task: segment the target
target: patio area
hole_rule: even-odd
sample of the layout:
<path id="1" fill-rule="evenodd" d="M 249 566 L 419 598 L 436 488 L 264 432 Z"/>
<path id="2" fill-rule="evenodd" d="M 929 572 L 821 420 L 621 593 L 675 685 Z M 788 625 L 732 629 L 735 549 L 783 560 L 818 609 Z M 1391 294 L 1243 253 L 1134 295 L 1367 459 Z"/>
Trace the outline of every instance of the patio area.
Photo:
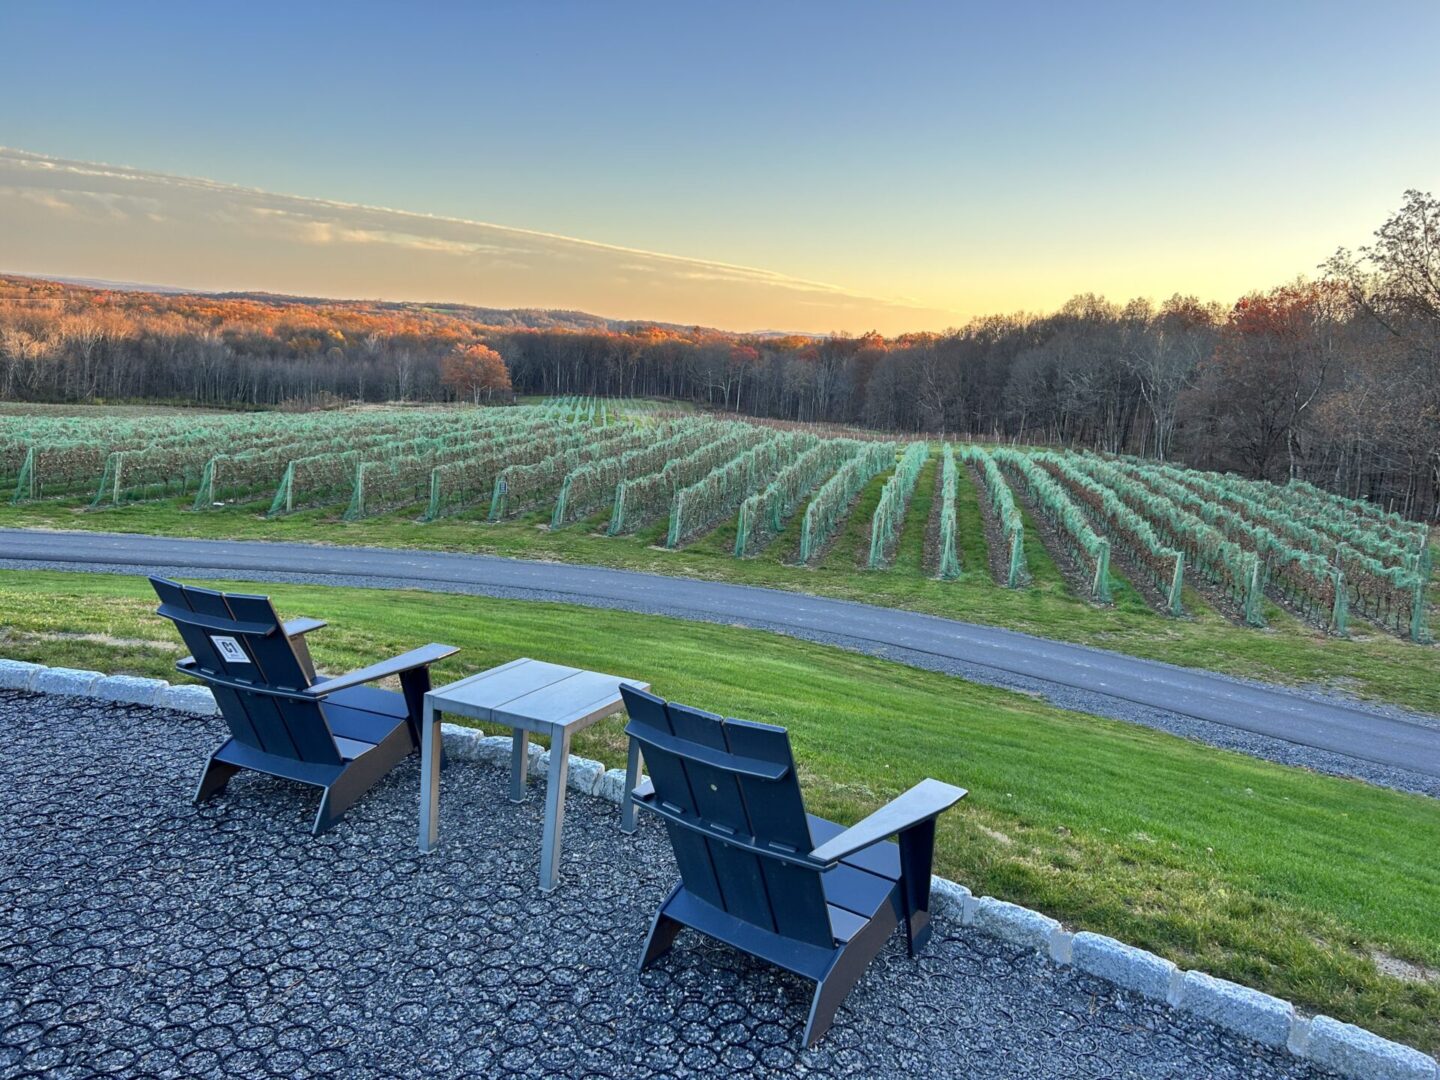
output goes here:
<path id="1" fill-rule="evenodd" d="M 670 955 L 638 978 L 633 967 L 653 913 L 677 875 L 664 832 L 646 816 L 633 837 L 620 833 L 614 804 L 570 794 L 560 888 L 543 896 L 536 882 L 544 783 L 521 806 L 508 803 L 505 770 L 457 761 L 445 773 L 441 847 L 427 856 L 415 850 L 419 760 L 410 758 L 319 839 L 308 833 L 317 798 L 296 785 L 248 773 L 235 778 L 225 794 L 198 808 L 189 801 L 201 765 L 225 730 L 222 720 L 85 700 L 0 691 L 0 1077 L 121 1075 L 262 1077 L 475 1075 L 489 1077 L 832 1076 L 1320 1078 L 1320 1070 L 941 918 L 924 959 L 911 961 L 898 934 L 851 995 L 826 1039 L 814 1051 L 799 1050 L 809 991 L 799 980 L 687 932 Z"/>

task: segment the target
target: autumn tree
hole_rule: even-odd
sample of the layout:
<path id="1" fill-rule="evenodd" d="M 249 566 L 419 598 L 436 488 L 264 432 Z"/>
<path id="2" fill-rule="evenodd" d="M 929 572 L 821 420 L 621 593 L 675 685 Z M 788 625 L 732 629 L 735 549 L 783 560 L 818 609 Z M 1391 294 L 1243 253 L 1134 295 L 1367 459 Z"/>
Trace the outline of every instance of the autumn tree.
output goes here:
<path id="1" fill-rule="evenodd" d="M 1190 387 L 1199 364 L 1213 351 L 1220 316 L 1212 305 L 1203 304 L 1194 296 L 1184 297 L 1173 295 L 1157 313 L 1147 300 L 1136 300 L 1127 305 L 1122 316 L 1123 323 L 1121 360 L 1135 378 L 1153 425 L 1153 455 L 1160 460 L 1166 460 L 1170 455 L 1181 393 Z"/>
<path id="2" fill-rule="evenodd" d="M 1237 302 L 1220 332 L 1214 353 L 1202 364 L 1194 401 L 1211 418 L 1211 429 L 1252 477 L 1268 479 L 1300 476 L 1303 430 L 1335 367 L 1340 295 L 1334 285 L 1298 282 L 1263 293 L 1253 293 Z M 1285 462 L 1283 475 L 1276 465 Z"/>
<path id="3" fill-rule="evenodd" d="M 441 362 L 441 383 L 458 396 L 470 398 L 478 406 L 483 395 L 488 402 L 497 391 L 507 395 L 511 390 L 511 382 L 508 370 L 500 354 L 490 347 L 479 344 L 465 346 L 457 345 Z"/>
<path id="4" fill-rule="evenodd" d="M 1352 253 L 1342 248 L 1324 267 L 1330 280 L 1344 288 L 1368 333 L 1353 351 L 1356 361 L 1347 367 L 1344 400 L 1329 402 L 1326 415 L 1340 448 L 1331 482 L 1368 496 L 1381 494 L 1361 485 L 1387 459 L 1404 463 L 1404 484 L 1390 501 L 1408 514 L 1429 503 L 1431 517 L 1440 517 L 1440 198 L 1412 189 L 1405 193 L 1405 204 L 1375 232 L 1375 242 Z"/>

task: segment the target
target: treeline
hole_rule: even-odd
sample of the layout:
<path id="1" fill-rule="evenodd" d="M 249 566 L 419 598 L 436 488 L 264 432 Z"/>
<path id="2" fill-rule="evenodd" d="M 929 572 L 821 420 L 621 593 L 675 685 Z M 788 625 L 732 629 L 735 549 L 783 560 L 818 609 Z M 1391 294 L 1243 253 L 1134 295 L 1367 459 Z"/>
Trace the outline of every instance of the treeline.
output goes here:
<path id="1" fill-rule="evenodd" d="M 455 392 L 441 381 L 442 360 L 461 346 L 487 344 L 503 356 L 516 393 L 673 397 L 748 415 L 1127 452 L 1276 480 L 1296 477 L 1424 519 L 1440 516 L 1440 201 L 1411 191 L 1404 205 L 1360 252 L 1337 252 L 1317 281 L 1296 281 L 1224 306 L 1178 295 L 1161 304 L 1079 296 L 1051 315 L 989 316 L 945 333 L 812 337 L 749 336 L 644 324 L 587 325 L 575 314 L 558 327 L 553 313 L 246 296 L 160 295 L 100 290 L 0 277 L 0 399 L 42 401 L 161 400 L 234 407 L 311 406 L 333 402 L 443 400 Z"/>

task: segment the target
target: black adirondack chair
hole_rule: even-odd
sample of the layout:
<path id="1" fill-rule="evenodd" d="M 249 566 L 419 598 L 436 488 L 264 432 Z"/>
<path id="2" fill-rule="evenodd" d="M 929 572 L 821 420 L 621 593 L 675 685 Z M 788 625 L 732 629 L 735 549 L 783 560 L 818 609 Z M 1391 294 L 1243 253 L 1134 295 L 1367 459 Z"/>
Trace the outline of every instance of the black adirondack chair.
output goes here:
<path id="1" fill-rule="evenodd" d="M 282 624 L 267 596 L 228 594 L 154 577 L 149 578 L 162 604 L 156 613 L 173 621 L 192 654 L 178 662 L 176 668 L 209 684 L 232 736 L 210 757 L 194 797 L 199 804 L 219 793 L 239 770 L 248 769 L 318 787 L 325 791 L 312 828 L 316 836 L 334 826 L 362 794 L 419 746 L 423 699 L 430 686 L 428 666 L 459 651 L 449 645 L 431 644 L 337 678 L 316 676 L 304 635 L 326 625 L 323 621 L 303 618 Z M 366 685 L 392 675 L 400 676 L 401 693 Z"/>
<path id="2" fill-rule="evenodd" d="M 641 970 L 666 953 L 682 927 L 687 926 L 817 983 L 803 1042 L 812 1047 L 825 1034 L 839 1005 L 899 924 L 905 927 L 910 955 L 918 955 L 930 937 L 929 895 L 936 817 L 964 796 L 966 790 L 928 778 L 848 830 L 805 812 L 787 732 L 781 727 L 721 717 L 621 686 L 630 720 L 625 731 L 642 747 L 650 780 L 635 791 L 636 803 L 663 818 L 682 877 L 658 911 L 641 955 Z"/>

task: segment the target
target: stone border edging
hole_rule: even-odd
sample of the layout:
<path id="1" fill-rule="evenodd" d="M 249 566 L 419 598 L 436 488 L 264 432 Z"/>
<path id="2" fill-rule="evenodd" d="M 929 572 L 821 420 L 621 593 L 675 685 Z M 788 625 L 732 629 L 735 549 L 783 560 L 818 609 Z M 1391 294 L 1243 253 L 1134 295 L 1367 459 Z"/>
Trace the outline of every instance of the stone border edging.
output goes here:
<path id="1" fill-rule="evenodd" d="M 1353 1080 L 1440 1080 L 1440 1065 L 1433 1056 L 1324 1015 L 1305 1017 L 1288 1001 L 1197 971 L 1183 971 L 1169 960 L 1098 933 L 1067 931 L 1058 921 L 1032 909 L 987 896 L 975 897 L 967 887 L 937 876 L 932 880 L 932 910 L 980 932 L 1043 953 L 1058 965 L 1069 966 L 1146 998 L 1192 1014 L 1234 1034 L 1273 1047 L 1286 1047 L 1293 1054 Z M 0 689 L 84 697 L 121 704 L 133 704 L 206 716 L 220 714 L 211 690 L 197 685 L 173 685 L 163 680 L 40 665 L 0 658 Z M 485 736 L 477 729 L 442 723 L 443 747 L 452 758 L 509 767 L 513 743 L 508 736 Z M 571 754 L 568 785 L 572 790 L 620 804 L 624 792 L 625 772 L 621 769 L 606 770 L 601 762 Z M 545 778 L 550 752 L 530 745 L 528 771 L 532 777 Z"/>

